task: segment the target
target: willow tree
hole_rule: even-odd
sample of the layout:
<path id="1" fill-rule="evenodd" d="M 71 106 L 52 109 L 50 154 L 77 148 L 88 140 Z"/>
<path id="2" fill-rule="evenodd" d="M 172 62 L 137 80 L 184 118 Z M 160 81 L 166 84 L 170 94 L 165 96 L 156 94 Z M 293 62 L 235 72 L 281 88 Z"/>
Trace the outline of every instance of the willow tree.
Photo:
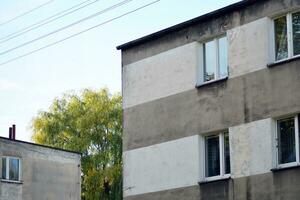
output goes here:
<path id="1" fill-rule="evenodd" d="M 32 139 L 35 143 L 43 144 L 70 150 L 81 152 L 82 156 L 81 164 L 82 168 L 82 200 L 107 199 L 111 199 L 115 200 L 122 199 L 122 118 L 121 97 L 119 94 L 111 95 L 107 89 L 103 89 L 99 91 L 85 90 L 79 94 L 70 93 L 63 95 L 60 99 L 55 99 L 48 111 L 39 112 L 32 122 L 32 128 L 33 132 Z"/>

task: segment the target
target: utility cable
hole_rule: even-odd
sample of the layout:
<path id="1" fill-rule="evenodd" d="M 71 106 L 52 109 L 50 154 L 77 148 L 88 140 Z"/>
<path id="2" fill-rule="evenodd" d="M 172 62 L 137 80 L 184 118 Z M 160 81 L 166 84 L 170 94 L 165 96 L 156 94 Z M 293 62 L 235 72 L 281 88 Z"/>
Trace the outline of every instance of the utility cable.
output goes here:
<path id="1" fill-rule="evenodd" d="M 55 0 L 51 0 L 49 1 L 48 1 L 34 8 L 19 15 L 8 20 L 4 22 L 0 23 L 0 26 L 2 26 L 11 22 L 28 14 L 29 14 L 34 11 L 54 1 Z"/>
<path id="2" fill-rule="evenodd" d="M 0 52 L 0 55 L 3 55 L 27 45 L 37 41 L 41 39 L 45 38 L 56 33 L 66 29 L 83 22 L 84 21 L 88 20 L 92 18 L 100 15 L 104 13 L 119 7 L 132 1 L 134 0 L 125 0 L 121 2 L 107 8 L 93 14 L 89 16 L 72 23 L 66 26 L 62 27 L 44 35 L 38 37 L 32 40 L 26 42 L 14 47 L 9 49 L 2 52 Z"/>
<path id="3" fill-rule="evenodd" d="M 79 35 L 89 31 L 91 30 L 102 26 L 118 19 L 130 14 L 142 9 L 156 3 L 160 1 L 161 0 L 158 0 L 151 2 L 135 9 L 118 16 L 108 20 L 96 25 L 84 30 L 74 34 L 62 39 L 37 49 L 24 54 L 11 59 L 4 62 L 0 63 L 0 66 L 4 65 L 19 59 L 35 53 L 42 50 L 55 45 L 64 41 L 72 38 Z"/>
<path id="4" fill-rule="evenodd" d="M 87 4 L 82 6 L 81 5 L 90 1 L 92 0 L 88 0 L 73 6 L 69 8 L 59 12 L 51 16 L 37 22 L 19 30 L 15 32 L 0 38 L 0 44 L 15 38 L 26 33 L 36 29 L 45 25 L 56 20 L 75 12 L 84 8 L 99 1 L 100 0 L 95 0 Z M 82 7 L 76 8 L 79 6 L 81 6 Z M 75 7 L 76 9 L 74 9 Z M 75 10 L 72 10 L 73 9 Z M 69 11 L 70 10 L 72 11 Z M 59 17 L 56 17 L 57 16 Z"/>

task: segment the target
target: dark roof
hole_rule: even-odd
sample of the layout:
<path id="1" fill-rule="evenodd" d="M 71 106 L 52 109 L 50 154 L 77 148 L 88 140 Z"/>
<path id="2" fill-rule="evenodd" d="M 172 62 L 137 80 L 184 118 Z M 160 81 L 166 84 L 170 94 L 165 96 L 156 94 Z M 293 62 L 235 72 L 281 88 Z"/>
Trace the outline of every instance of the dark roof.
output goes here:
<path id="1" fill-rule="evenodd" d="M 158 38 L 164 35 L 180 30 L 193 25 L 201 22 L 206 21 L 212 18 L 221 16 L 229 13 L 246 7 L 260 0 L 244 0 L 238 2 L 219 9 L 192 19 L 176 25 L 170 27 L 162 30 L 143 37 L 132 41 L 121 45 L 116 47 L 118 51 L 119 50 L 122 49 L 122 50 L 130 48 L 138 45 Z"/>
<path id="2" fill-rule="evenodd" d="M 80 154 L 81 156 L 81 153 L 79 152 L 68 150 L 63 149 L 55 147 L 48 146 L 34 143 L 23 141 L 19 140 L 15 140 L 0 136 L 0 139 L 6 140 L 8 141 L 20 143 L 32 145 L 41 147 L 46 148 L 54 149 L 55 150 L 62 151 L 70 153 Z"/>

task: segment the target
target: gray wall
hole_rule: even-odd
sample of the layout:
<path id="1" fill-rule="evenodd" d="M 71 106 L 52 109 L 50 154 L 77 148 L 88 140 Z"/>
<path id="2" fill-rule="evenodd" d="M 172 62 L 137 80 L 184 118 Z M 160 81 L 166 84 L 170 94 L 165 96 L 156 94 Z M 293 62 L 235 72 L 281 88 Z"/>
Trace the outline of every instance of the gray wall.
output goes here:
<path id="1" fill-rule="evenodd" d="M 80 200 L 81 186 L 80 184 L 81 180 L 80 175 L 81 171 L 80 164 L 80 155 L 75 153 L 66 152 L 34 145 L 11 141 L 0 138 L 0 156 L 12 156 L 21 158 L 22 162 L 22 179 L 21 183 L 8 183 L 1 181 L 0 184 L 0 199 L 3 200 Z M 2 165 L 2 160 L 0 160 L 0 176 L 2 171 L 1 169 Z"/>
<path id="2" fill-rule="evenodd" d="M 273 35 L 272 29 L 274 17 L 299 9 L 300 0 L 261 0 L 245 8 L 234 11 L 223 16 L 218 16 L 172 33 L 167 34 L 161 37 L 122 51 L 122 69 L 124 125 L 124 193 L 125 199 L 194 199 L 208 200 L 228 199 L 232 200 L 252 199 L 256 200 L 273 199 L 296 200 L 300 195 L 300 191 L 295 183 L 299 178 L 297 169 L 274 173 L 270 172 L 271 168 L 276 167 L 274 144 L 275 122 L 276 118 L 300 112 L 300 60 L 294 60 L 269 69 L 268 64 L 274 62 Z M 198 186 L 196 181 L 203 181 L 204 157 L 203 136 L 213 133 L 217 133 L 223 130 L 229 130 L 231 150 L 231 180 L 210 183 Z M 197 71 L 201 62 L 201 46 L 205 41 L 224 34 L 227 34 L 229 74 L 228 79 L 204 86 L 196 89 Z"/>
<path id="3" fill-rule="evenodd" d="M 240 178 L 208 183 L 197 186 L 173 189 L 174 190 L 168 190 L 152 193 L 143 194 L 134 196 L 126 197 L 125 200 L 141 200 L 139 199 L 148 200 L 196 200 L 298 200 L 300 195 L 300 168 L 272 173 L 267 173 L 253 176 L 249 176 Z"/>

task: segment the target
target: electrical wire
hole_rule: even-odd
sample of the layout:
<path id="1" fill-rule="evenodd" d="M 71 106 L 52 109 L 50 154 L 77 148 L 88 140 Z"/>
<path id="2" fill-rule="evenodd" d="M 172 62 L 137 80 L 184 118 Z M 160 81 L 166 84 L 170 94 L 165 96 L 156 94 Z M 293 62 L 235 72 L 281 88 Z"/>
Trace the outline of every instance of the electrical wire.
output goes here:
<path id="1" fill-rule="evenodd" d="M 8 20 L 4 22 L 0 23 L 0 26 L 2 26 L 11 22 L 28 14 L 29 14 L 34 11 L 54 1 L 55 0 L 51 0 L 49 1 L 48 1 L 34 8 L 19 15 Z"/>
<path id="2" fill-rule="evenodd" d="M 3 55 L 15 50 L 32 43 L 44 38 L 45 38 L 56 33 L 66 29 L 83 22 L 84 21 L 88 20 L 92 18 L 100 15 L 104 13 L 119 7 L 132 1 L 134 0 L 125 0 L 123 1 L 118 3 L 105 9 L 104 9 L 89 16 L 72 23 L 66 26 L 62 27 L 44 35 L 38 37 L 34 39 L 21 44 L 12 48 L 6 50 L 2 52 L 0 52 L 0 55 Z"/>
<path id="3" fill-rule="evenodd" d="M 108 20 L 96 25 L 84 30 L 74 34 L 62 39 L 37 49 L 24 54 L 11 59 L 4 62 L 0 63 L 0 66 L 4 65 L 19 59 L 35 53 L 42 50 L 55 45 L 64 41 L 72 38 L 79 35 L 89 31 L 91 30 L 102 26 L 118 19 L 130 14 L 142 9 L 156 3 L 160 1 L 161 0 L 158 0 L 151 2 L 135 9 L 118 16 Z"/>
<path id="4" fill-rule="evenodd" d="M 87 4 L 82 6 L 81 5 L 90 1 L 92 0 L 88 0 L 73 6 L 69 8 L 59 12 L 53 15 L 28 26 L 17 31 L 1 38 L 0 39 L 1 40 L 0 43 L 1 44 L 17 37 L 36 29 L 52 22 L 70 14 L 82 9 L 86 7 L 99 1 L 100 0 L 95 0 Z M 82 7 L 76 8 L 79 6 L 81 6 Z M 76 9 L 74 9 L 75 7 Z M 75 10 L 72 10 L 73 9 Z M 72 11 L 69 11 L 70 10 Z M 57 16 L 59 17 L 56 17 Z"/>

